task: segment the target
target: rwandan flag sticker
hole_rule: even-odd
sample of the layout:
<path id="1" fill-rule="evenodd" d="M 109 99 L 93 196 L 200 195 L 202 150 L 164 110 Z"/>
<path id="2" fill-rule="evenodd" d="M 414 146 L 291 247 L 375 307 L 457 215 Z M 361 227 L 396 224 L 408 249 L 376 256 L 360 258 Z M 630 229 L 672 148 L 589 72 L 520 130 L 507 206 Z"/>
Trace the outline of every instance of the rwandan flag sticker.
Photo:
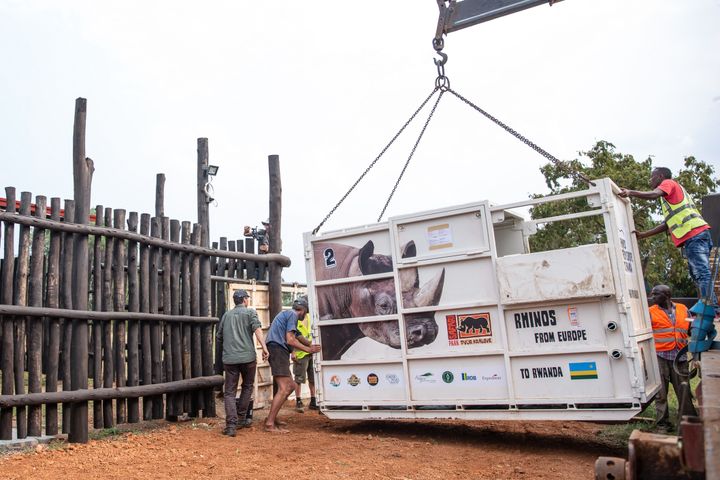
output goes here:
<path id="1" fill-rule="evenodd" d="M 569 363 L 569 367 L 571 380 L 590 379 L 597 379 L 598 377 L 596 362 L 579 362 L 575 363 Z"/>

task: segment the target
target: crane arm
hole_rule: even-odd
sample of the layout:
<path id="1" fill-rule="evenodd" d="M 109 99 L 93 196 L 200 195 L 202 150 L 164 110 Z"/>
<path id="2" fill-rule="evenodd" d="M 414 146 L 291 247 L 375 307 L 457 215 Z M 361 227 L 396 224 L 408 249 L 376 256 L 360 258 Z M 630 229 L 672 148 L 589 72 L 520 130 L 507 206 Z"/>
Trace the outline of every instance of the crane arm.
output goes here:
<path id="1" fill-rule="evenodd" d="M 436 39 L 446 34 L 468 27 L 543 4 L 551 5 L 562 0 L 441 0 L 437 0 L 440 13 L 436 35 Z"/>

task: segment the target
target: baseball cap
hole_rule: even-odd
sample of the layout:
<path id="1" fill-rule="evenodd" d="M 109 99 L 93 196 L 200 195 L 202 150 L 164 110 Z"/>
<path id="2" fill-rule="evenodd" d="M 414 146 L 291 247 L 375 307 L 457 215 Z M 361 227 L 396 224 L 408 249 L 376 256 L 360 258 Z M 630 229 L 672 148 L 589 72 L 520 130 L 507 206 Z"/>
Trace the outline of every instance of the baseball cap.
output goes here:
<path id="1" fill-rule="evenodd" d="M 304 297 L 300 297 L 293 302 L 292 307 L 294 309 L 300 308 L 300 307 L 304 308 L 306 312 L 309 310 L 309 306 L 307 301 Z"/>
<path id="2" fill-rule="evenodd" d="M 242 299 L 246 297 L 251 297 L 245 289 L 239 289 L 234 291 L 233 296 L 234 299 Z"/>

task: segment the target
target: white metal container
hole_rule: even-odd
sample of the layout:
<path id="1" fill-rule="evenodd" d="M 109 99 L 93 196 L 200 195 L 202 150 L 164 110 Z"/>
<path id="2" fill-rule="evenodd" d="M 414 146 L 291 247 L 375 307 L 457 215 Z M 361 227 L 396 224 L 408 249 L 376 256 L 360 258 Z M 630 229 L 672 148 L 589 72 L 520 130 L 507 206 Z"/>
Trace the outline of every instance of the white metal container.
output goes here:
<path id="1" fill-rule="evenodd" d="M 619 189 L 608 179 L 601 179 L 584 191 L 495 206 L 486 201 L 390 218 L 387 222 L 304 237 L 311 313 L 323 351 L 315 357 L 316 381 L 321 409 L 329 418 L 357 419 L 428 418 L 574 420 L 625 420 L 638 413 L 659 389 L 659 376 L 645 292 L 629 202 L 617 196 Z M 595 216 L 603 227 L 597 243 L 531 254 L 528 239 L 546 223 Z M 589 207 L 584 212 L 543 219 L 527 220 L 512 210 L 548 202 L 587 198 Z"/>

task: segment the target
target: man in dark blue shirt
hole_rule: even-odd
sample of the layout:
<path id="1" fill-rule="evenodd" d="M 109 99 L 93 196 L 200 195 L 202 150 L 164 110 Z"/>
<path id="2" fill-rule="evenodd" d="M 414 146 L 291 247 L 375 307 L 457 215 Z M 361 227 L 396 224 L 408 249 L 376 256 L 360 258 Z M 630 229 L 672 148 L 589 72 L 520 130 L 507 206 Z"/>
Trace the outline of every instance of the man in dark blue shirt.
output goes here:
<path id="1" fill-rule="evenodd" d="M 292 310 L 281 311 L 273 320 L 266 341 L 268 350 L 270 355 L 269 360 L 272 374 L 278 385 L 277 393 L 273 398 L 269 413 L 264 426 L 266 431 L 277 433 L 288 433 L 286 429 L 280 427 L 284 424 L 277 420 L 277 415 L 283 404 L 294 390 L 294 383 L 290 370 L 290 355 L 293 349 L 301 350 L 311 354 L 320 352 L 320 345 L 310 345 L 309 342 L 303 343 L 304 337 L 298 338 L 297 324 L 299 319 L 304 318 L 309 309 L 307 301 L 303 299 L 298 299 L 293 303 Z"/>

